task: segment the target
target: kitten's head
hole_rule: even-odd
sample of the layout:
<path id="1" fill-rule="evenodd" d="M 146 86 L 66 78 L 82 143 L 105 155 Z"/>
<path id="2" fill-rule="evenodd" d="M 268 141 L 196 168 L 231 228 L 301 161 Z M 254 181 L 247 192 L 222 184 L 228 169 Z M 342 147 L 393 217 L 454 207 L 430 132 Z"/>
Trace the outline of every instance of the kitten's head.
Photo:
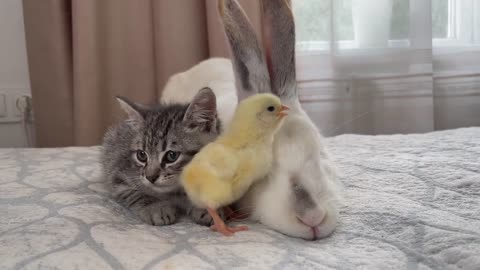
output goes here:
<path id="1" fill-rule="evenodd" d="M 154 107 L 150 107 L 132 102 L 124 98 L 117 98 L 123 110 L 128 114 L 128 118 L 118 125 L 110 129 L 105 136 L 104 143 L 103 163 L 105 172 L 115 183 L 122 183 L 153 195 L 177 190 L 181 187 L 178 178 L 183 168 L 203 146 L 215 139 L 220 134 L 220 122 L 217 117 L 215 96 L 211 89 L 205 88 L 199 91 L 190 104 L 185 105 L 181 104 L 158 105 Z"/>

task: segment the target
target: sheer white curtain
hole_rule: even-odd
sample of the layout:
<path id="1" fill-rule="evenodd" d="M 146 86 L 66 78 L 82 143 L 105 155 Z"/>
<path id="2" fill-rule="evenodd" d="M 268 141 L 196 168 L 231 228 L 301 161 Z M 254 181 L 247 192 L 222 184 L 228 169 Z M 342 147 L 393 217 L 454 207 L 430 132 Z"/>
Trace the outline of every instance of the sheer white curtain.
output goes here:
<path id="1" fill-rule="evenodd" d="M 422 132 L 456 127 L 480 125 L 480 0 L 291 0 L 297 25 L 297 65 L 300 95 L 305 108 L 327 136 L 343 133 L 383 134 Z"/>

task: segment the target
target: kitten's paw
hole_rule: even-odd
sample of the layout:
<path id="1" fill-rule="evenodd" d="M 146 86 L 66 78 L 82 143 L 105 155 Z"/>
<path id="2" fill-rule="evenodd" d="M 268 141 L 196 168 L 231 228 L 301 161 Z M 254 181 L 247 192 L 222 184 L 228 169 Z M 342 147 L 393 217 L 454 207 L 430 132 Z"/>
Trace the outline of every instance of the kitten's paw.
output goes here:
<path id="1" fill-rule="evenodd" d="M 189 215 L 195 223 L 202 225 L 207 226 L 213 225 L 213 220 L 206 209 L 195 208 L 191 208 L 189 212 L 188 213 Z M 221 218 L 225 221 L 225 214 L 223 210 L 224 209 L 218 209 L 217 212 Z"/>
<path id="2" fill-rule="evenodd" d="M 177 211 L 175 207 L 169 206 L 158 206 L 154 207 L 152 206 L 147 209 L 143 211 L 140 212 L 139 215 L 142 220 L 148 224 L 158 226 L 171 224 L 175 222 L 177 217 Z"/>

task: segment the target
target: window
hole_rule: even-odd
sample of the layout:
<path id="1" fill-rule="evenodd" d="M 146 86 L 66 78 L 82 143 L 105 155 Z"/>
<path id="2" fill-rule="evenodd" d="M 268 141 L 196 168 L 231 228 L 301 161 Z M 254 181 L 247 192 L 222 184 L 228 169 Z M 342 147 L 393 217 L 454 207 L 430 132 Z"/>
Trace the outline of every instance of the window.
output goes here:
<path id="1" fill-rule="evenodd" d="M 454 46 L 458 47 L 463 46 L 480 45 L 480 1 L 476 0 L 434 0 L 432 3 L 432 21 L 433 43 L 434 47 Z"/>
<path id="2" fill-rule="evenodd" d="M 434 39 L 444 39 L 448 38 L 448 26 L 449 14 L 448 10 L 449 4 L 449 0 L 432 0 L 432 35 Z"/>
<path id="3" fill-rule="evenodd" d="M 480 0 L 432 0 L 430 5 L 419 4 L 413 1 L 401 0 L 292 0 L 292 6 L 296 21 L 297 43 L 298 50 L 303 51 L 328 50 L 333 43 L 340 48 L 350 49 L 376 47 L 409 47 L 413 36 L 420 36 L 411 33 L 411 29 L 415 32 L 415 23 L 419 21 L 410 16 L 431 16 L 431 29 L 429 34 L 433 39 L 433 46 L 451 46 L 480 45 Z"/>
<path id="4" fill-rule="evenodd" d="M 330 41 L 335 40 L 337 45 L 341 48 L 374 47 L 379 47 L 380 44 L 385 43 L 385 46 L 380 45 L 382 47 L 389 47 L 408 46 L 409 28 L 409 1 L 401 0 L 368 0 L 375 3 L 372 5 L 365 5 L 366 0 L 293 0 L 293 11 L 296 16 L 297 36 L 297 43 L 299 50 L 324 50 L 328 49 L 330 45 Z M 378 17 L 378 20 L 372 20 L 371 17 Z M 386 24 L 382 23 L 384 21 L 390 22 Z"/>

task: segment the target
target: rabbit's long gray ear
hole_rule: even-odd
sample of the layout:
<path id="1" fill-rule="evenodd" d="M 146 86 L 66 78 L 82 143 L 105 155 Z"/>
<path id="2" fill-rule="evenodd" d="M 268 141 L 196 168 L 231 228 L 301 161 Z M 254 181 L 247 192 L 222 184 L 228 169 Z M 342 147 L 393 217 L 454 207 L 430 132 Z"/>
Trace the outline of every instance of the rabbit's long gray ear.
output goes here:
<path id="1" fill-rule="evenodd" d="M 272 91 L 281 98 L 296 98 L 297 94 L 296 89 L 295 56 L 295 27 L 294 20 L 291 8 L 286 0 L 262 0 L 262 28 L 264 45 L 268 68 L 270 76 Z"/>
<path id="2" fill-rule="evenodd" d="M 233 65 L 235 73 L 237 89 L 237 93 L 240 100 L 250 95 L 260 92 L 271 92 L 271 87 L 270 78 L 267 67 L 265 56 L 256 36 L 253 28 L 243 10 L 235 0 L 218 0 L 218 10 L 223 23 L 225 32 L 230 46 L 233 59 Z"/>

